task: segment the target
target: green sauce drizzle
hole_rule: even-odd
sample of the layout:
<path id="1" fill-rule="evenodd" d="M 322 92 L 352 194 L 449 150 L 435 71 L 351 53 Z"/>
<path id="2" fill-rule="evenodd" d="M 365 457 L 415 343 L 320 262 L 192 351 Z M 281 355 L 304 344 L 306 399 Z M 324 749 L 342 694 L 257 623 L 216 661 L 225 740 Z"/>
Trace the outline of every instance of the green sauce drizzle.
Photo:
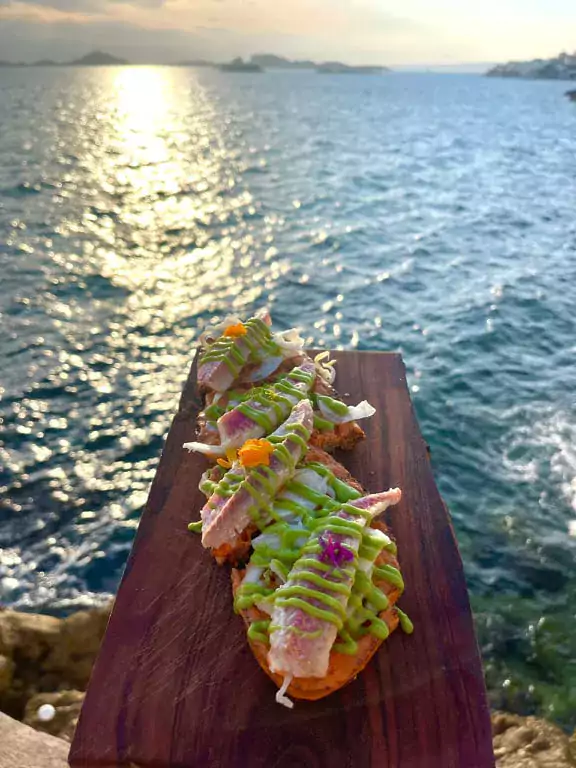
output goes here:
<path id="1" fill-rule="evenodd" d="M 269 637 L 268 633 L 270 624 L 270 620 L 254 621 L 250 626 L 247 633 L 250 640 L 259 642 L 269 645 Z"/>
<path id="2" fill-rule="evenodd" d="M 222 336 L 208 346 L 199 359 L 200 366 L 210 362 L 220 362 L 225 364 L 235 379 L 246 364 L 261 362 L 268 356 L 279 356 L 280 348 L 273 339 L 270 328 L 260 318 L 250 318 L 244 325 L 246 332 L 244 336 L 232 337 Z"/>
<path id="3" fill-rule="evenodd" d="M 263 569 L 263 577 L 273 573 L 274 586 L 248 584 L 240 586 L 235 601 L 236 611 L 253 606 L 263 599 L 272 600 L 274 605 L 298 608 L 319 619 L 334 624 L 338 629 L 338 637 L 333 647 L 336 652 L 353 655 L 357 652 L 359 639 L 369 633 L 383 640 L 389 635 L 389 627 L 377 614 L 389 608 L 389 599 L 373 582 L 386 581 L 403 591 L 403 579 L 398 569 L 388 565 L 376 566 L 375 561 L 383 550 L 395 551 L 395 545 L 389 538 L 362 524 L 362 518 L 368 518 L 368 513 L 348 503 L 361 494 L 335 477 L 325 465 L 311 463 L 303 467 L 315 472 L 326 480 L 327 485 L 336 496 L 336 500 L 294 478 L 287 484 L 269 508 L 268 524 L 263 527 L 264 535 L 254 540 L 254 550 L 250 563 Z M 339 569 L 315 557 L 321 550 L 318 538 L 325 531 L 358 540 L 358 551 L 352 562 Z M 402 629 L 409 632 L 413 627 L 408 617 L 397 609 Z M 269 623 L 253 631 L 261 636 L 279 629 Z M 278 574 L 284 583 L 290 575 L 291 585 L 278 587 Z M 308 634 L 291 626 L 288 631 L 298 634 Z M 361 558 L 364 563 L 362 570 L 358 566 Z M 347 597 L 345 608 L 341 597 Z"/>
<path id="4" fill-rule="evenodd" d="M 334 423 L 329 421 L 326 419 L 318 416 L 315 412 L 314 416 L 314 420 L 313 424 L 315 429 L 319 431 L 330 431 L 334 429 Z"/>
<path id="5" fill-rule="evenodd" d="M 406 614 L 400 609 L 396 606 L 396 611 L 399 618 L 400 625 L 403 631 L 408 634 L 412 634 L 414 630 L 414 626 L 412 622 Z"/>
<path id="6" fill-rule="evenodd" d="M 348 406 L 340 401 L 324 395 L 317 395 L 317 399 L 318 403 L 323 405 L 326 408 L 331 411 L 337 416 L 346 416 L 348 412 Z"/>

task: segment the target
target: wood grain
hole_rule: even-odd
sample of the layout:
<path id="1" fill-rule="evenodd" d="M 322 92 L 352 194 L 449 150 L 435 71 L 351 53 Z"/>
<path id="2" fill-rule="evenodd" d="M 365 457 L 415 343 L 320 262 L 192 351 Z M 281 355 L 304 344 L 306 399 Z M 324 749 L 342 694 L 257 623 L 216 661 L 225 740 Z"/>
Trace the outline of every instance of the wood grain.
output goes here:
<path id="1" fill-rule="evenodd" d="M 412 637 L 397 631 L 385 642 L 365 671 L 346 688 L 319 702 L 298 702 L 293 712 L 274 704 L 274 686 L 260 670 L 247 645 L 242 620 L 233 613 L 228 570 L 217 567 L 202 548 L 199 537 L 187 532 L 186 523 L 196 518 L 203 501 L 197 487 L 205 461 L 180 449 L 183 442 L 192 439 L 199 402 L 191 370 L 161 459 L 93 675 L 71 751 L 71 765 L 89 768 L 128 765 L 180 768 L 241 767 L 260 768 L 485 768 L 494 764 L 488 706 L 462 566 L 449 516 L 437 490 L 409 396 L 401 357 L 393 354 L 338 352 L 338 388 L 348 401 L 366 398 L 379 409 L 366 425 L 367 440 L 342 460 L 371 492 L 397 485 L 403 489 L 402 503 L 386 514 L 398 543 L 400 560 L 407 587 L 399 603 L 416 625 Z"/>

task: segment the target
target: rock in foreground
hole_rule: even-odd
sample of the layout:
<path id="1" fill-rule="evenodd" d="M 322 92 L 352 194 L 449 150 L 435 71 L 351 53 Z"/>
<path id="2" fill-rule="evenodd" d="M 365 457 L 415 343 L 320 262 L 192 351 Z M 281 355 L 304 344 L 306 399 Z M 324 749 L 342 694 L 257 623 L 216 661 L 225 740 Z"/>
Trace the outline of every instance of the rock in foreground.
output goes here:
<path id="1" fill-rule="evenodd" d="M 497 768 L 574 768 L 576 764 L 576 744 L 560 728 L 536 717 L 524 717 L 502 713 L 493 713 L 492 718 L 494 751 L 496 759 Z"/>
<path id="2" fill-rule="evenodd" d="M 63 619 L 35 614 L 20 613 L 10 610 L 0 611 L 0 710 L 18 720 L 23 719 L 27 702 L 37 693 L 73 690 L 84 691 L 87 687 L 93 665 L 104 634 L 110 610 L 110 608 L 81 611 Z"/>
<path id="3" fill-rule="evenodd" d="M 67 768 L 68 764 L 67 759 L 69 748 L 67 743 L 50 735 L 39 733 L 5 715 L 0 712 L 0 768 Z"/>

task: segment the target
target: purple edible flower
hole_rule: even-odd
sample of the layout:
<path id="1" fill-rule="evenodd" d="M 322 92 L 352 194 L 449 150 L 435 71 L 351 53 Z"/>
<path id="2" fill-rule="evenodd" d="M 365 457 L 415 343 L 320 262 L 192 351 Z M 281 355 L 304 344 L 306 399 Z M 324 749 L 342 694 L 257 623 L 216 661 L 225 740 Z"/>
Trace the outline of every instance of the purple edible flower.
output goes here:
<path id="1" fill-rule="evenodd" d="M 322 549 L 320 556 L 321 562 L 331 562 L 337 568 L 354 559 L 354 553 L 348 548 L 341 543 L 330 533 L 324 533 L 318 538 Z"/>

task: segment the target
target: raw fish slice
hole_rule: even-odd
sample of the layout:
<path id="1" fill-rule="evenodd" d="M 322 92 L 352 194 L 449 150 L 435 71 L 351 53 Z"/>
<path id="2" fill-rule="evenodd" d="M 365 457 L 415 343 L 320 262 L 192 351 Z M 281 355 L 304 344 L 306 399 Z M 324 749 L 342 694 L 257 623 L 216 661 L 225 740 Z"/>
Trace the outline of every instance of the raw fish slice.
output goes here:
<path id="1" fill-rule="evenodd" d="M 220 483 L 201 512 L 203 522 L 202 531 L 202 545 L 208 548 L 216 548 L 224 544 L 232 544 L 240 533 L 252 522 L 256 522 L 266 514 L 266 509 L 280 488 L 293 476 L 297 464 L 306 450 L 313 420 L 312 406 L 309 400 L 303 400 L 293 408 L 289 418 L 269 439 L 276 446 L 270 456 L 269 466 L 258 466 L 245 471 L 246 476 L 230 495 L 230 488 L 222 489 Z M 239 465 L 235 463 L 230 472 L 238 472 Z"/>
<path id="2" fill-rule="evenodd" d="M 282 674 L 287 680 L 296 677 L 323 677 L 327 674 L 330 652 L 345 618 L 346 607 L 352 590 L 356 569 L 354 565 L 361 539 L 361 531 L 377 515 L 401 499 L 400 489 L 391 489 L 386 492 L 366 496 L 344 505 L 326 519 L 328 527 L 333 527 L 330 544 L 335 555 L 347 553 L 339 565 L 326 562 L 327 548 L 322 547 L 325 532 L 315 531 L 311 536 L 300 558 L 295 564 L 285 585 L 276 591 L 270 629 L 270 648 L 268 662 L 271 672 Z"/>
<path id="3" fill-rule="evenodd" d="M 221 445 L 227 448 L 240 447 L 247 439 L 261 437 L 270 433 L 281 423 L 285 421 L 293 407 L 309 393 L 315 378 L 314 364 L 310 363 L 294 369 L 279 381 L 265 388 L 255 390 L 253 396 L 233 408 L 218 419 L 217 423 Z"/>
<path id="4" fill-rule="evenodd" d="M 279 355 L 279 348 L 275 341 L 268 325 L 261 318 L 255 317 L 244 323 L 238 323 L 223 330 L 223 335 L 208 345 L 199 360 L 197 377 L 199 386 L 221 392 L 226 391 L 239 375 L 244 367 L 249 364 L 262 362 L 267 358 Z"/>

